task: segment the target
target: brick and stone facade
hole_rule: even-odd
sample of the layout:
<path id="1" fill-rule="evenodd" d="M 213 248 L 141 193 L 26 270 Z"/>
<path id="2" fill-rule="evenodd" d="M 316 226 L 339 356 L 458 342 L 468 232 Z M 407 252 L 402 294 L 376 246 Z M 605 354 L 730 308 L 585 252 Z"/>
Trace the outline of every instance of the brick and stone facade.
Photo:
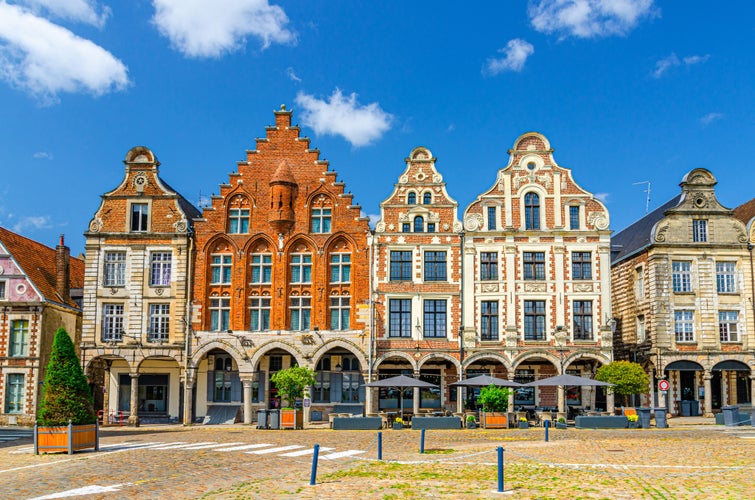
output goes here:
<path id="1" fill-rule="evenodd" d="M 312 403 L 305 413 L 325 416 L 337 405 L 348 404 L 364 406 L 363 373 L 367 373 L 369 274 L 368 223 L 338 175 L 301 134 L 299 127 L 291 124 L 292 112 L 283 107 L 275 113 L 275 125 L 266 127 L 266 133 L 246 155 L 195 223 L 196 255 L 194 270 L 191 352 L 186 401 L 191 402 L 192 387 L 195 394 L 194 416 L 209 420 L 234 418 L 237 411 L 248 424 L 258 409 L 278 407 L 281 403 L 269 375 L 296 363 L 316 370 L 318 383 L 312 390 Z"/>
<path id="2" fill-rule="evenodd" d="M 717 200 L 714 188 L 717 180 L 709 170 L 698 168 L 685 175 L 681 183 L 681 194 L 614 236 L 612 243 L 612 292 L 613 314 L 616 321 L 615 341 L 616 357 L 642 363 L 651 377 L 651 386 L 640 403 L 667 406 L 672 414 L 710 414 L 729 404 L 751 404 L 755 385 L 751 382 L 755 368 L 752 303 L 752 260 L 746 223 Z M 670 390 L 666 397 L 659 397 L 656 388 L 659 379 L 669 379 Z M 745 206 L 740 212 L 744 220 L 748 212 Z"/>
<path id="3" fill-rule="evenodd" d="M 525 382 L 565 373 L 593 377 L 598 366 L 612 361 L 612 341 L 610 321 L 610 236 L 608 211 L 599 199 L 575 183 L 570 170 L 557 164 L 548 140 L 542 134 L 531 132 L 522 135 L 514 143 L 507 166 L 499 170 L 492 187 L 477 197 L 464 213 L 464 235 L 463 368 L 468 376 L 486 373 L 521 382 Z M 509 405 L 551 407 L 564 411 L 566 406 L 592 409 L 612 407 L 612 399 L 588 388 L 569 388 L 566 395 L 553 386 L 519 391 Z"/>
<path id="4" fill-rule="evenodd" d="M 181 401 L 187 345 L 190 262 L 192 254 L 192 220 L 200 214 L 190 203 L 159 177 L 159 162 L 151 150 L 140 146 L 129 150 L 124 161 L 126 173 L 117 188 L 102 195 L 100 204 L 85 233 L 86 269 L 82 343 L 82 359 L 95 392 L 97 409 L 108 415 L 127 414 L 130 424 L 139 425 L 140 418 L 161 421 L 177 421 L 181 415 Z"/>

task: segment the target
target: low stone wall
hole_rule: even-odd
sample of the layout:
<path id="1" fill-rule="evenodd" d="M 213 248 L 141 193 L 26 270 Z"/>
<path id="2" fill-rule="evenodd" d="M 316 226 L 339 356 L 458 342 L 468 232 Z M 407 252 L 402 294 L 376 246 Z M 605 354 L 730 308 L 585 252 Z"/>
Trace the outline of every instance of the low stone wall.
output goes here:
<path id="1" fill-rule="evenodd" d="M 414 416 L 411 420 L 412 429 L 462 429 L 461 418 L 457 416 L 429 417 Z"/>
<path id="2" fill-rule="evenodd" d="M 337 417 L 333 419 L 332 429 L 337 430 L 380 430 L 382 427 L 382 417 Z"/>
<path id="3" fill-rule="evenodd" d="M 575 428 L 590 428 L 594 429 L 605 428 L 628 428 L 628 420 L 626 416 L 577 416 L 575 419 Z"/>

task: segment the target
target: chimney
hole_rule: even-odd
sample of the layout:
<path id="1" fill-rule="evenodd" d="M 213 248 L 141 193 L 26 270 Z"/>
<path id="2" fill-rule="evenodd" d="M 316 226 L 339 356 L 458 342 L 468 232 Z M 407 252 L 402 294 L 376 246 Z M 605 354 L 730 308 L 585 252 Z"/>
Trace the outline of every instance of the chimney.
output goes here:
<path id="1" fill-rule="evenodd" d="M 65 301 L 70 300 L 70 249 L 64 245 L 64 235 L 60 234 L 60 242 L 56 249 L 56 281 L 55 286 L 57 294 Z"/>

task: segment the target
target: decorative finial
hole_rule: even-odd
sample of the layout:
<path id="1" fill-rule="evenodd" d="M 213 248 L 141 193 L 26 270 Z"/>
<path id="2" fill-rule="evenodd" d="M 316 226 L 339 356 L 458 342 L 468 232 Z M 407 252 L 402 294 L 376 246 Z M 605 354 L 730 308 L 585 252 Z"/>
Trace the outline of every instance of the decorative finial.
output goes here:
<path id="1" fill-rule="evenodd" d="M 286 109 L 286 108 L 285 104 L 281 104 L 281 111 L 285 111 Z"/>

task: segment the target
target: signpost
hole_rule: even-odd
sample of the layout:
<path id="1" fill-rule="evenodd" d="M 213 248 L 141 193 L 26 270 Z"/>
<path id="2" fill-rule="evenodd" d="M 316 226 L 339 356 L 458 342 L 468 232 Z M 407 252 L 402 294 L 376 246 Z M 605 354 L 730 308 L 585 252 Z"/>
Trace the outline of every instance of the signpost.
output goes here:
<path id="1" fill-rule="evenodd" d="M 660 394 L 659 393 L 658 404 L 662 407 L 666 407 L 666 399 L 667 393 L 670 387 L 669 381 L 665 379 L 658 380 L 658 387 Z"/>

